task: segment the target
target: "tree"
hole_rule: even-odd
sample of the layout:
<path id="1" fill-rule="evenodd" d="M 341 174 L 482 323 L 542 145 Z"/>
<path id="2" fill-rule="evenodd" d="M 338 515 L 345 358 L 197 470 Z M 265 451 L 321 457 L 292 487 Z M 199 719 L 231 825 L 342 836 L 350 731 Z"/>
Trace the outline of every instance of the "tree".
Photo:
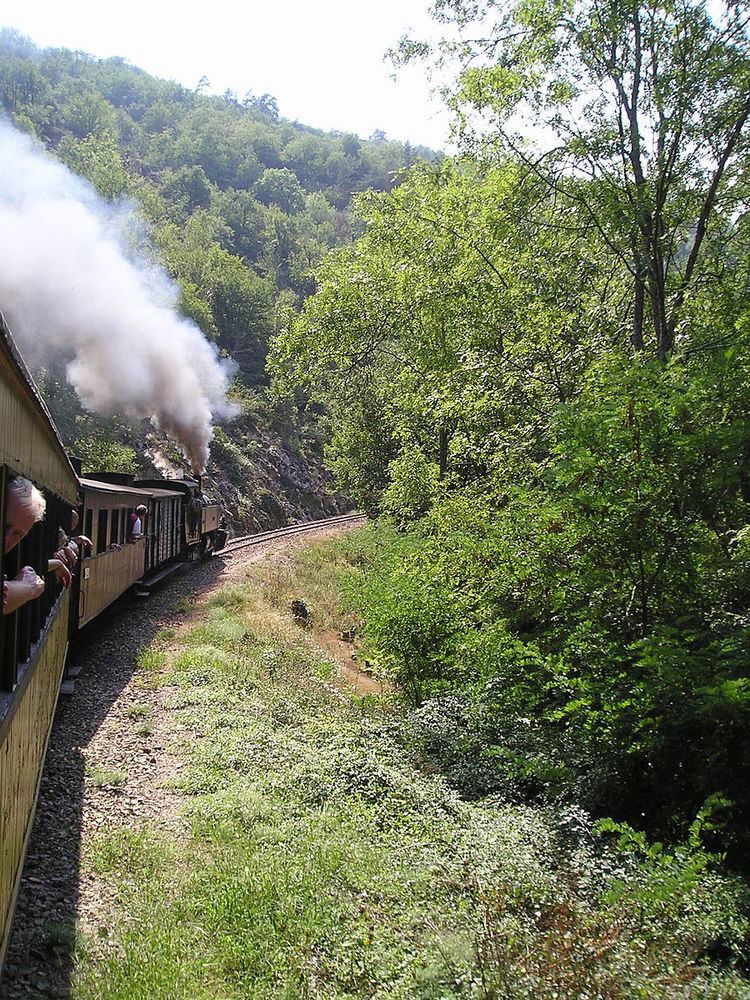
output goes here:
<path id="1" fill-rule="evenodd" d="M 420 448 L 444 478 L 497 459 L 499 442 L 511 449 L 540 448 L 547 410 L 573 396 L 591 341 L 598 334 L 599 322 L 584 321 L 590 300 L 599 290 L 584 287 L 592 279 L 588 256 L 596 256 L 596 244 L 584 245 L 572 234 L 550 241 L 545 225 L 552 203 L 538 183 L 519 195 L 517 167 L 481 172 L 466 163 L 461 171 L 449 166 L 417 169 L 389 195 L 363 195 L 356 204 L 366 232 L 353 246 L 333 251 L 318 270 L 316 294 L 306 302 L 299 319 L 275 342 L 270 365 L 278 380 L 299 381 L 347 422 L 364 384 L 371 396 L 373 381 L 388 388 L 382 399 L 393 433 L 403 449 Z M 571 267 L 559 275 L 561 256 Z"/>
<path id="2" fill-rule="evenodd" d="M 276 169 L 270 168 L 265 170 L 253 187 L 254 196 L 265 205 L 276 205 L 288 214 L 296 214 L 304 208 L 305 203 L 304 192 L 293 172 L 286 168 Z"/>
<path id="3" fill-rule="evenodd" d="M 275 97 L 271 94 L 265 93 L 258 97 L 253 94 L 252 91 L 247 91 L 242 103 L 245 108 L 251 109 L 256 111 L 275 122 L 279 122 L 279 112 L 278 103 Z"/>
<path id="4" fill-rule="evenodd" d="M 99 135 L 90 135 L 82 140 L 76 141 L 70 136 L 65 136 L 59 145 L 59 155 L 78 174 L 87 178 L 103 197 L 111 201 L 123 195 L 127 189 L 129 181 L 115 136 L 110 133 Z"/>
<path id="5" fill-rule="evenodd" d="M 217 207 L 225 221 L 232 231 L 233 236 L 229 247 L 233 253 L 252 262 L 258 258 L 264 246 L 264 231 L 265 223 L 263 210 L 253 195 L 247 191 L 230 189 L 221 193 L 217 203 Z"/>
<path id="6" fill-rule="evenodd" d="M 60 109 L 62 123 L 76 138 L 81 139 L 91 136 L 116 131 L 116 116 L 111 105 L 107 102 L 90 86 L 82 87 L 66 87 L 66 94 Z"/>
<path id="7" fill-rule="evenodd" d="M 211 289 L 210 297 L 212 314 L 219 333 L 219 343 L 239 364 L 245 376 L 252 384 L 264 381 L 264 363 L 268 342 L 273 325 L 273 285 L 268 281 L 260 278 L 237 258 L 222 250 L 215 248 L 210 251 Z"/>
<path id="8" fill-rule="evenodd" d="M 167 202 L 179 205 L 180 209 L 189 215 L 201 208 L 209 208 L 212 200 L 212 186 L 200 165 L 191 167 L 182 167 L 175 171 L 169 170 L 165 171 L 161 179 L 161 191 Z"/>
<path id="9" fill-rule="evenodd" d="M 658 0 L 650 4 L 616 0 L 562 4 L 555 0 L 468 3 L 464 0 L 440 0 L 435 6 L 440 19 L 460 28 L 462 42 L 442 49 L 459 53 L 463 68 L 451 100 L 463 142 L 489 150 L 495 145 L 513 153 L 559 197 L 578 203 L 613 255 L 621 260 L 631 277 L 631 343 L 639 351 L 649 344 L 663 362 L 674 348 L 687 298 L 698 281 L 710 280 L 710 268 L 703 267 L 707 232 L 745 209 L 745 186 L 737 183 L 747 152 L 747 128 L 750 115 L 750 17 L 743 6 L 730 6 L 713 17 L 699 0 Z M 404 39 L 398 55 L 403 60 L 425 55 L 428 48 Z M 527 141 L 535 135 L 547 147 L 535 150 Z"/>

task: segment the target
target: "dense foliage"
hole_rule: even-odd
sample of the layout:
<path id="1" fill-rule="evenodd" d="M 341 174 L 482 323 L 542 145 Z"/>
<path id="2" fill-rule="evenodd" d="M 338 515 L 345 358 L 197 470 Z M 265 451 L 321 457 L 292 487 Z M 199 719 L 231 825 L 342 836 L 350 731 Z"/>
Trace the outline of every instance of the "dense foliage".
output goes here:
<path id="1" fill-rule="evenodd" d="M 436 158 L 430 150 L 388 140 L 380 129 L 367 141 L 345 133 L 326 133 L 283 119 L 272 95 L 209 95 L 205 79 L 193 90 L 154 77 L 120 59 L 99 60 L 78 51 L 40 48 L 8 28 L 0 30 L 0 114 L 39 139 L 48 150 L 93 185 L 106 203 L 135 222 L 127 228 L 142 258 L 159 261 L 179 285 L 179 307 L 238 367 L 232 394 L 243 416 L 222 426 L 214 440 L 208 487 L 222 494 L 234 527 L 249 530 L 337 509 L 323 473 L 318 429 L 293 405 L 281 409 L 266 399 L 265 361 L 269 340 L 283 320 L 314 288 L 313 270 L 329 249 L 353 238 L 349 204 L 353 191 L 391 188 L 398 172 L 417 160 Z M 150 426 L 86 412 L 66 383 L 66 357 L 46 358 L 45 369 L 34 372 L 68 448 L 82 459 L 85 472 L 107 469 L 151 475 L 184 465 L 182 454 Z"/>
<path id="2" fill-rule="evenodd" d="M 383 539 L 373 569 L 353 585 L 352 599 L 364 617 L 369 658 L 400 683 L 418 708 L 417 740 L 472 794 L 570 798 L 666 836 L 681 834 L 702 809 L 702 835 L 744 864 L 748 856 L 750 733 L 750 546 L 750 419 L 747 186 L 750 55 L 746 15 L 735 7 L 713 20 L 701 4 L 473 3 L 441 0 L 436 11 L 472 40 L 451 49 L 466 61 L 452 97 L 466 154 L 454 164 L 416 167 L 395 191 L 360 196 L 356 209 L 365 232 L 353 245 L 332 252 L 318 271 L 318 291 L 274 343 L 273 364 L 279 386 L 301 384 L 332 413 L 331 463 L 359 503 L 386 514 L 406 533 Z M 525 114 L 546 127 L 538 149 L 517 134 Z M 401 56 L 425 55 L 425 45 L 404 41 Z"/>

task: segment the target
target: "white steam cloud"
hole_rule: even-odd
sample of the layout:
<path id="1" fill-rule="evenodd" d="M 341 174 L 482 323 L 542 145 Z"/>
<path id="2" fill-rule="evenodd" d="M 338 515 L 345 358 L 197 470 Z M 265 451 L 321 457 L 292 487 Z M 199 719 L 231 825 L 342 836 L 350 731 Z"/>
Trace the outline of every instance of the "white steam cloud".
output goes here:
<path id="1" fill-rule="evenodd" d="M 70 358 L 66 374 L 85 407 L 98 412 L 148 419 L 176 440 L 197 473 L 206 467 L 214 417 L 232 415 L 226 392 L 231 370 L 195 324 L 176 313 L 178 289 L 163 271 L 131 255 L 126 235 L 133 232 L 137 216 L 126 206 L 112 207 L 101 200 L 92 189 L 20 132 L 0 121 L 0 305 L 26 357 L 44 363 L 56 357 Z"/>

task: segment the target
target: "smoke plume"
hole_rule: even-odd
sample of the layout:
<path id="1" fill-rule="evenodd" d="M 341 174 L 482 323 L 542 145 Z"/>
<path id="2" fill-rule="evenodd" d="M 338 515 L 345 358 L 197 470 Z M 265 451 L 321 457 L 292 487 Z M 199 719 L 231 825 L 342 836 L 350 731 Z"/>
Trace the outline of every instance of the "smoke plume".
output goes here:
<path id="1" fill-rule="evenodd" d="M 145 450 L 145 454 L 147 458 L 162 475 L 166 479 L 180 479 L 185 477 L 185 470 L 171 462 L 168 458 L 155 443 L 149 443 L 149 445 Z"/>
<path id="2" fill-rule="evenodd" d="M 195 324 L 176 313 L 178 289 L 163 271 L 131 251 L 138 218 L 128 205 L 109 206 L 91 188 L 21 133 L 0 121 L 0 305 L 25 357 L 32 363 L 47 363 L 59 357 L 67 359 L 67 376 L 85 407 L 104 414 L 119 414 L 134 418 L 148 418 L 178 443 L 196 472 L 203 471 L 208 457 L 213 417 L 230 415 L 226 392 L 230 370 Z"/>

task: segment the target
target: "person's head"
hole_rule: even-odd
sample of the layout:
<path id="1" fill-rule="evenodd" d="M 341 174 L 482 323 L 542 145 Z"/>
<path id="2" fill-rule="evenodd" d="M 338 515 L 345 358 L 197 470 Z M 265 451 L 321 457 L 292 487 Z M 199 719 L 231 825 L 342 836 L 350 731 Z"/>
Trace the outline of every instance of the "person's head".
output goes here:
<path id="1" fill-rule="evenodd" d="M 27 479 L 17 475 L 7 484 L 5 502 L 5 523 L 4 550 L 7 554 L 20 542 L 34 525 L 44 517 L 46 506 L 46 502 L 40 491 Z"/>
<path id="2" fill-rule="evenodd" d="M 136 507 L 136 512 L 139 517 L 142 518 L 146 515 L 147 511 L 147 507 L 144 505 L 140 505 Z"/>
<path id="3" fill-rule="evenodd" d="M 77 529 L 79 521 L 79 516 L 77 511 L 74 507 L 71 511 L 71 532 L 73 532 Z"/>

